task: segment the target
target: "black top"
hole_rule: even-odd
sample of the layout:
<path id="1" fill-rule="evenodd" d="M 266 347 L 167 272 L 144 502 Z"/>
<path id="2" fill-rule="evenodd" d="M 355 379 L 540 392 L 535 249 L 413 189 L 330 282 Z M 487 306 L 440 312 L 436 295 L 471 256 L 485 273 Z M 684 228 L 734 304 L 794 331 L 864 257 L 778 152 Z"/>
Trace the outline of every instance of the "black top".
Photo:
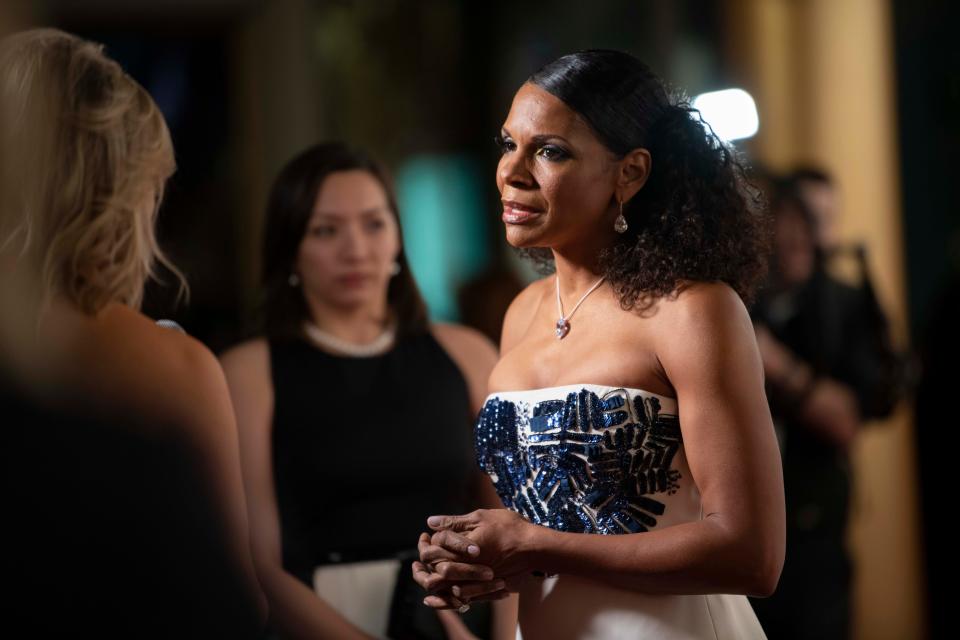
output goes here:
<path id="1" fill-rule="evenodd" d="M 201 461 L 175 425 L 153 423 L 148 416 L 135 420 L 97 415 L 64 398 L 55 403 L 28 396 L 0 375 L 0 499 L 3 505 L 3 525 L 0 529 L 0 572 L 7 587 L 0 608 L 0 636 L 9 637 L 52 638 L 77 637 L 162 639 L 259 638 L 262 626 L 257 619 L 255 594 L 246 589 L 241 569 L 229 555 L 226 530 Z"/>
<path id="2" fill-rule="evenodd" d="M 284 568 L 310 585 L 314 568 L 325 563 L 385 558 L 414 548 L 430 514 L 460 514 L 474 508 L 470 496 L 476 476 L 471 444 L 472 414 L 466 382 L 456 365 L 430 333 L 401 338 L 391 351 L 374 357 L 355 358 L 331 355 L 302 340 L 270 342 L 270 359 L 275 401 L 272 436 L 274 473 L 281 527 Z"/>

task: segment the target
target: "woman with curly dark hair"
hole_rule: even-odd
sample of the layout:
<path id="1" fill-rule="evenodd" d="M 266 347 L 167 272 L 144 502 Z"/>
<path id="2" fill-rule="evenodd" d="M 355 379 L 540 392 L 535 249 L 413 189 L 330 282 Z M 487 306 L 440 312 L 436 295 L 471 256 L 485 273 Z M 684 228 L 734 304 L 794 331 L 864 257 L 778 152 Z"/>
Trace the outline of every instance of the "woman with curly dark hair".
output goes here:
<path id="1" fill-rule="evenodd" d="M 519 624 L 524 638 L 764 638 L 746 595 L 766 597 L 776 589 L 786 550 L 781 460 L 764 391 L 761 361 L 746 304 L 764 273 L 768 238 L 764 214 L 731 150 L 705 128 L 696 111 L 671 95 L 647 66 L 626 53 L 592 50 L 565 56 L 542 68 L 520 88 L 498 138 L 503 150 L 497 173 L 508 242 L 552 264 L 554 273 L 530 285 L 514 300 L 505 317 L 500 355 L 474 435 L 478 462 L 489 475 L 504 506 L 459 516 L 432 516 L 427 523 L 436 533 L 420 537 L 421 558 L 412 568 L 432 607 L 466 609 L 471 601 L 519 595 Z M 495 579 L 488 582 L 465 581 L 469 566 L 492 567 Z"/>

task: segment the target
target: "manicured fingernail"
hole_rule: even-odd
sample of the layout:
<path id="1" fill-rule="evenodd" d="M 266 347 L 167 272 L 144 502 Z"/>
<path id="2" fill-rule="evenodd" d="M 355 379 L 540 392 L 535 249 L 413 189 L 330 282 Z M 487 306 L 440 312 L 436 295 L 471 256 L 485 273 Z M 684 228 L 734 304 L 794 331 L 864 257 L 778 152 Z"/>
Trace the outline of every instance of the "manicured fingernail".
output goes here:
<path id="1" fill-rule="evenodd" d="M 429 603 L 427 598 L 425 598 L 424 597 L 423 604 L 429 606 Z"/>
<path id="2" fill-rule="evenodd" d="M 495 577 L 494 576 L 493 571 L 488 569 L 484 571 L 482 575 L 482 579 L 486 581 L 491 580 Z"/>
<path id="3" fill-rule="evenodd" d="M 452 589 L 453 596 L 460 597 L 461 591 L 459 586 L 453 586 Z"/>
<path id="4" fill-rule="evenodd" d="M 469 545 L 467 549 L 468 554 L 472 556 L 477 556 L 480 552 L 479 548 L 475 545 Z"/>
<path id="5" fill-rule="evenodd" d="M 494 589 L 498 591 L 504 589 L 505 587 L 505 581 L 501 579 L 497 580 L 494 584 Z"/>
<path id="6" fill-rule="evenodd" d="M 427 522 L 429 526 L 434 527 L 438 526 L 442 523 L 442 519 L 438 516 L 432 516 L 428 518 Z"/>

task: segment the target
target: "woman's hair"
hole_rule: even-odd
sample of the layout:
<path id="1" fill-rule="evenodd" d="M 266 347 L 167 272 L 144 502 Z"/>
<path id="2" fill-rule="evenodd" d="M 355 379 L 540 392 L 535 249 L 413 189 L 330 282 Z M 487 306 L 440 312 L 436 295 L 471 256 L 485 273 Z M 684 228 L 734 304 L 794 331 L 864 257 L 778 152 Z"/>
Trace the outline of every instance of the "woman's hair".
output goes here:
<path id="1" fill-rule="evenodd" d="M 35 29 L 10 36 L 0 46 L 0 98 L 6 120 L 3 137 L 4 165 L 5 215 L 0 225 L 0 249 L 17 252 L 37 271 L 45 297 L 62 296 L 90 315 L 114 301 L 138 308 L 146 280 L 154 275 L 155 262 L 161 262 L 183 282 L 179 274 L 160 251 L 155 238 L 154 221 L 166 181 L 175 169 L 171 139 L 162 115 L 147 92 L 102 51 L 102 47 L 55 29 Z"/>
<path id="2" fill-rule="evenodd" d="M 332 173 L 357 170 L 368 172 L 380 183 L 386 195 L 390 211 L 397 224 L 401 248 L 397 259 L 401 271 L 391 279 L 387 294 L 387 302 L 396 319 L 398 335 L 416 333 L 427 329 L 427 312 L 404 253 L 396 198 L 384 169 L 367 152 L 351 148 L 340 142 L 330 142 L 310 147 L 291 160 L 281 171 L 273 184 L 267 205 L 262 258 L 263 315 L 263 331 L 268 337 L 289 338 L 302 335 L 302 324 L 309 316 L 301 287 L 290 286 L 289 281 L 318 195 L 326 178 Z"/>
<path id="3" fill-rule="evenodd" d="M 643 63 L 627 53 L 607 50 L 588 50 L 560 57 L 533 74 L 528 81 L 563 101 L 590 125 L 601 142 L 620 159 L 636 148 L 648 149 L 652 159 L 650 176 L 642 189 L 623 208 L 629 227 L 600 257 L 601 270 L 618 294 L 622 308 L 646 308 L 657 299 L 677 290 L 684 280 L 727 282 L 748 305 L 766 272 L 770 241 L 769 225 L 760 191 L 749 184 L 733 151 L 704 126 L 698 112 L 682 97 L 671 96 L 661 80 Z M 549 271 L 551 254 L 543 248 L 525 251 Z"/>

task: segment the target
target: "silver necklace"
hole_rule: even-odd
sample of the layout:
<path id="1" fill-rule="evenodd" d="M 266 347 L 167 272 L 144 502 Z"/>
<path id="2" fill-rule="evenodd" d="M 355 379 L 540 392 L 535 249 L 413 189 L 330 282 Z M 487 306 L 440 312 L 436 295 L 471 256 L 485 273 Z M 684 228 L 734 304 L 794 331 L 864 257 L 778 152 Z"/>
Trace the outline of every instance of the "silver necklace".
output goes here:
<path id="1" fill-rule="evenodd" d="M 341 339 L 321 329 L 311 321 L 304 321 L 303 329 L 308 338 L 320 346 L 344 355 L 356 357 L 369 357 L 382 354 L 390 349 L 394 344 L 396 329 L 395 324 L 391 323 L 386 330 L 371 342 L 366 344 L 356 344 Z"/>
<path id="2" fill-rule="evenodd" d="M 564 316 L 560 290 L 559 277 L 557 273 L 556 278 L 556 289 L 558 312 L 559 318 L 556 323 L 555 327 L 555 331 L 557 339 L 563 339 L 569 333 L 571 326 L 569 320 L 583 302 L 592 292 L 598 288 L 605 279 L 605 276 L 601 278 L 585 292 L 568 315 Z"/>

